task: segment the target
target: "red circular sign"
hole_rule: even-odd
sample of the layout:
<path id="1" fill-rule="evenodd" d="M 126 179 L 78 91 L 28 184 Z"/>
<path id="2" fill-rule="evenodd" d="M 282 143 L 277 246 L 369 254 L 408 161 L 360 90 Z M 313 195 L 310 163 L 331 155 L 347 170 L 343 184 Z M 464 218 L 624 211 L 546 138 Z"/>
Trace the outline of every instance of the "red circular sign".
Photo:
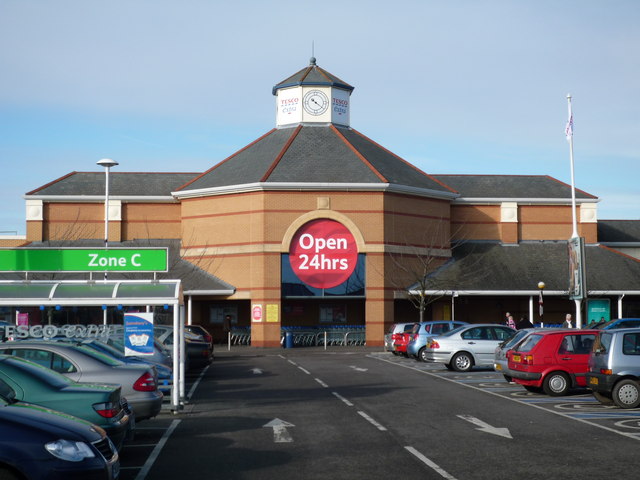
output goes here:
<path id="1" fill-rule="evenodd" d="M 289 253 L 290 262 L 293 270 L 300 280 L 309 285 L 316 288 L 332 288 L 346 281 L 353 272 L 355 268 L 358 256 L 357 246 L 354 237 L 346 227 L 337 221 L 326 219 L 318 219 L 307 223 L 298 230 L 292 240 Z"/>

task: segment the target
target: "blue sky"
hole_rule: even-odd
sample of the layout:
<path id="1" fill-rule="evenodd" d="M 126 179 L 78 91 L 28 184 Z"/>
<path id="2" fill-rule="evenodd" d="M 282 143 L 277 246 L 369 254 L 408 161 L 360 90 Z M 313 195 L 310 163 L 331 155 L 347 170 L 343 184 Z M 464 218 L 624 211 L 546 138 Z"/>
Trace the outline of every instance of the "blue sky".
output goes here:
<path id="1" fill-rule="evenodd" d="M 399 0 L 392 2 L 348 1 L 311 1 L 117 0 L 0 0 L 0 162 L 3 172 L 0 193 L 0 232 L 25 233 L 24 194 L 72 171 L 102 171 L 95 163 L 106 156 L 119 161 L 118 171 L 204 171 L 275 126 L 275 101 L 270 88 L 308 64 L 313 41 L 317 64 L 356 87 L 351 98 L 351 126 L 428 173 L 507 174 L 549 175 L 570 184 L 569 147 L 564 135 L 567 113 L 566 94 L 572 93 L 575 124 L 574 146 L 576 186 L 601 198 L 598 215 L 602 219 L 640 219 L 640 3 L 635 0 L 608 2 L 589 0 L 487 0 Z"/>

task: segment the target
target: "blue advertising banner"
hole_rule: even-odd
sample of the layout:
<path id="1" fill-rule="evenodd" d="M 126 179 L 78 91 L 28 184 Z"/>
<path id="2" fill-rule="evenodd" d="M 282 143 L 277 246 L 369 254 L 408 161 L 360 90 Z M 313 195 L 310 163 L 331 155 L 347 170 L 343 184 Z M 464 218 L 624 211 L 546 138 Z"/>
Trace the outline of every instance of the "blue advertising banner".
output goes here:
<path id="1" fill-rule="evenodd" d="M 154 351 L 154 340 L 153 317 L 153 313 L 126 313 L 124 317 L 124 328 L 125 356 L 153 355 Z"/>

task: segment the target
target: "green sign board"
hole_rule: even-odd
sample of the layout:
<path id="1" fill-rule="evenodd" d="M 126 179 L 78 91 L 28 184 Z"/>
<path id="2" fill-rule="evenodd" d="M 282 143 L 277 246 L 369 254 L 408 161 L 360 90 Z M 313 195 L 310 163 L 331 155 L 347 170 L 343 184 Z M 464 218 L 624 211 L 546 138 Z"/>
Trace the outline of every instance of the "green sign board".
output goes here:
<path id="1" fill-rule="evenodd" d="M 130 249 L 121 248 L 103 249 L 65 249 L 44 248 L 40 249 L 0 249 L 0 272 L 103 272 L 107 271 L 116 272 L 163 272 L 168 270 L 168 256 L 166 248 Z"/>

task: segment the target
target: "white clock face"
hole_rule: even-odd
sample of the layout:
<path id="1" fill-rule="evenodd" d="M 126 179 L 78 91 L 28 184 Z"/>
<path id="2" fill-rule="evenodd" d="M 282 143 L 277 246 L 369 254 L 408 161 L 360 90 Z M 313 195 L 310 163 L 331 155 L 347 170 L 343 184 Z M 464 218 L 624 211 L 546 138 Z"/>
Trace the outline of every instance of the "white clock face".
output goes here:
<path id="1" fill-rule="evenodd" d="M 303 102 L 303 106 L 306 112 L 312 115 L 320 115 L 324 113 L 328 110 L 329 106 L 329 100 L 325 93 L 321 91 L 317 90 L 311 90 L 304 95 Z"/>

